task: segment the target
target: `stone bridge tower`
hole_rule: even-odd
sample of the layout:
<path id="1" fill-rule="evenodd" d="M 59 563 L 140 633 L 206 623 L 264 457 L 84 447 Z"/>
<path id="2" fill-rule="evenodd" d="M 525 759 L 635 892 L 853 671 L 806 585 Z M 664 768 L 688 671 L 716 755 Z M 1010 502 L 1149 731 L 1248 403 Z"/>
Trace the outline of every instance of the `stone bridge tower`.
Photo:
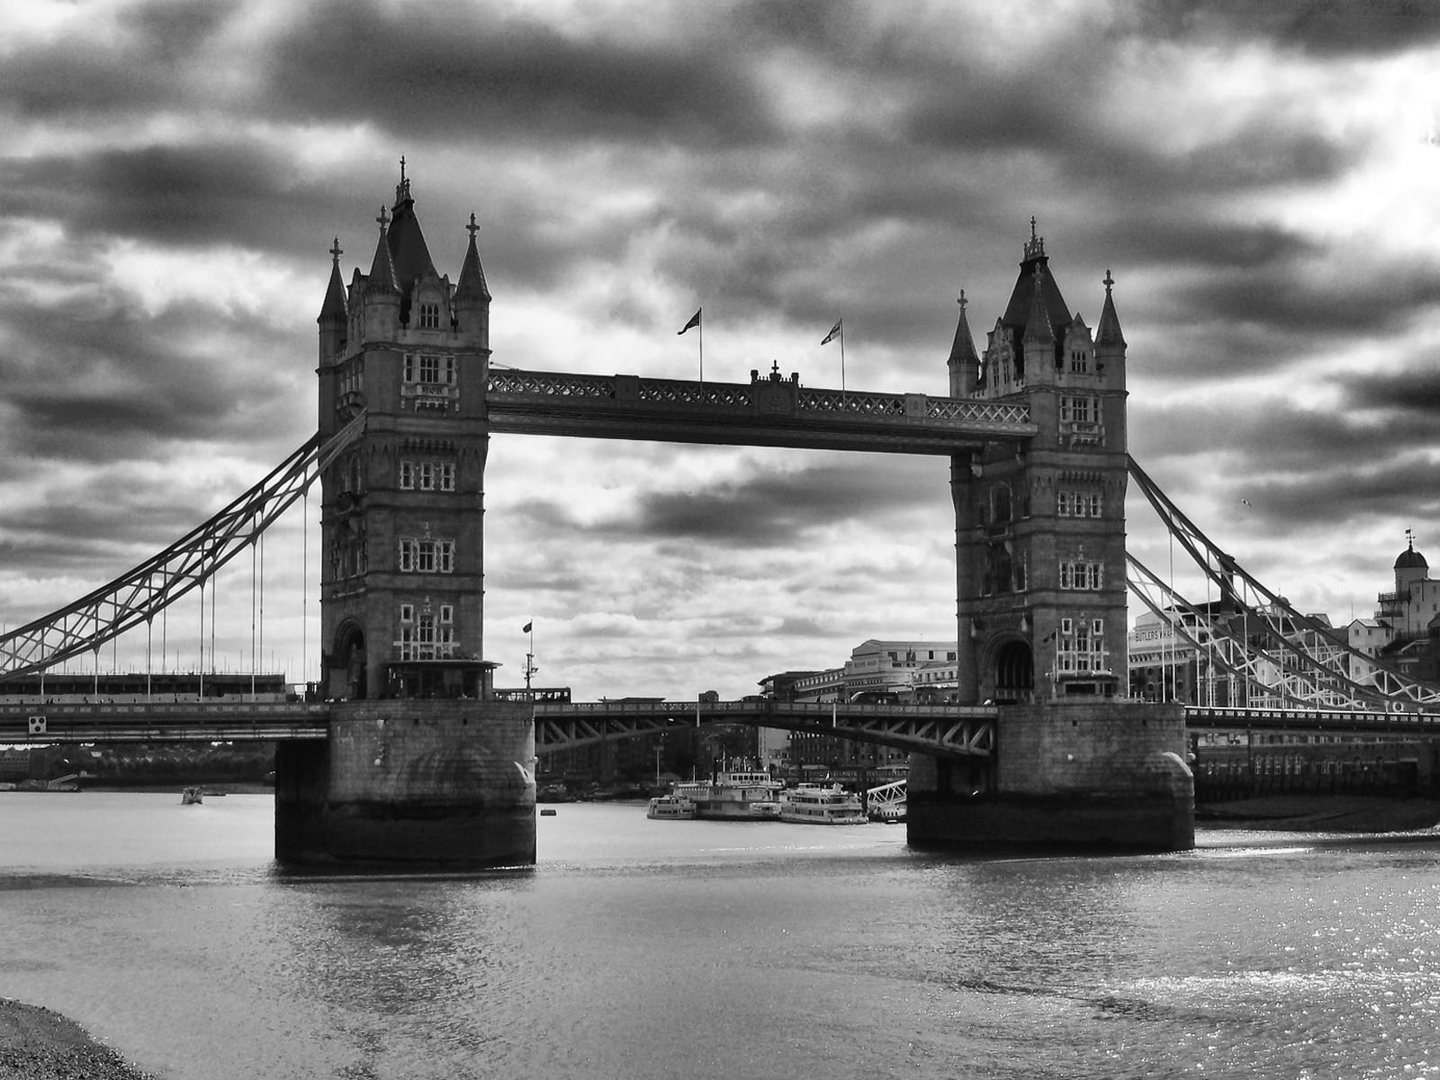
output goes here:
<path id="1" fill-rule="evenodd" d="M 982 453 L 953 461 L 952 488 L 957 518 L 959 677 L 961 701 L 1011 703 L 1077 695 L 1112 696 L 1126 688 L 1126 578 L 1124 501 L 1128 475 L 1126 440 L 1126 346 L 1115 310 L 1108 272 L 1099 324 L 1094 332 L 1066 305 L 1033 222 L 1007 308 L 988 335 L 983 359 L 977 356 L 963 305 L 949 364 L 952 396 L 1026 403 L 1041 432 L 1025 446 L 992 444 Z"/>
<path id="2" fill-rule="evenodd" d="M 981 451 L 951 459 L 957 542 L 957 680 L 961 704 L 998 704 L 993 756 L 951 762 L 912 754 L 906 828 L 912 845 L 1172 850 L 1193 847 L 1193 781 L 1184 759 L 1186 745 L 1183 707 L 1128 700 L 1124 499 L 1128 476 L 1126 440 L 1126 350 L 1107 272 L 1102 310 L 1094 332 L 1065 302 L 1032 219 L 1031 233 L 1007 307 L 988 334 L 983 357 L 975 350 L 963 299 L 949 364 L 951 396 L 1025 403 L 1039 432 L 1026 443 L 990 444 Z"/>
<path id="3" fill-rule="evenodd" d="M 337 243 L 328 291 L 319 318 L 319 430 L 326 437 L 363 411 L 365 434 L 323 476 L 322 650 L 324 694 L 340 700 L 458 692 L 482 696 L 483 478 L 488 440 L 485 395 L 489 356 L 489 294 L 476 246 L 474 220 L 457 282 L 437 273 L 421 229 L 403 166 L 393 205 L 378 216 L 379 235 L 368 275 L 356 269 L 347 288 L 341 281 Z"/>
<path id="4" fill-rule="evenodd" d="M 326 741 L 279 743 L 276 766 L 276 853 L 283 862 L 472 867 L 534 863 L 534 723 L 530 703 L 493 701 L 489 664 L 482 659 L 483 491 L 488 436 L 489 293 L 477 250 L 475 216 L 457 281 L 437 273 L 419 223 L 403 161 L 394 201 L 378 215 L 379 234 L 368 274 L 355 271 L 347 287 L 340 273 L 338 240 L 319 324 L 319 431 L 327 437 L 362 415 L 365 430 L 321 477 L 323 560 L 321 579 L 322 693 L 333 702 Z"/>

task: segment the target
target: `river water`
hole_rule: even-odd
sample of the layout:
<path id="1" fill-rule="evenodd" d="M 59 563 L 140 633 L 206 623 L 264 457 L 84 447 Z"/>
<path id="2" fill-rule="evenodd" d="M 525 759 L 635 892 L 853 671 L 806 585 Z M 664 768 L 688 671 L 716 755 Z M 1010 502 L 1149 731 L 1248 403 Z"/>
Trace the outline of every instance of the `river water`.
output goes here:
<path id="1" fill-rule="evenodd" d="M 177 794 L 0 794 L 0 994 L 60 1010 L 162 1080 L 582 1078 L 715 1080 L 877 1078 L 1440 1077 L 1440 834 L 1381 839 L 1200 831 L 1197 851 L 1158 857 L 973 859 L 911 852 L 901 826 L 820 827 L 773 822 L 649 822 L 639 804 L 567 804 L 538 821 L 539 864 L 532 870 L 446 878 L 289 876 L 273 866 L 271 798 L 237 794 L 182 808 Z"/>

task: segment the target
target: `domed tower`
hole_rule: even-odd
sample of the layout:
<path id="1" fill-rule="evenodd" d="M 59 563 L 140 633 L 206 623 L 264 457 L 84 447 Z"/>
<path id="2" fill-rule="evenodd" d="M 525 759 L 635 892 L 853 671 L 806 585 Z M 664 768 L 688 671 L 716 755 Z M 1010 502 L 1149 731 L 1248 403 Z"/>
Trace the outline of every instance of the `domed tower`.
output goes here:
<path id="1" fill-rule="evenodd" d="M 1395 575 L 1395 593 L 1408 595 L 1413 584 L 1428 580 L 1428 563 L 1423 555 L 1414 549 L 1413 536 L 1407 538 L 1407 548 L 1396 559 L 1393 567 Z"/>
<path id="2" fill-rule="evenodd" d="M 378 235 L 368 274 L 355 270 L 347 290 L 341 283 L 338 240 L 319 322 L 320 431 L 327 436 L 363 412 L 366 432 L 322 477 L 322 678 L 326 696 L 342 700 L 394 696 L 481 696 L 486 670 L 482 658 L 483 568 L 483 477 L 489 433 L 485 396 L 489 357 L 489 292 L 476 248 L 474 215 L 457 284 L 437 272 L 423 234 L 403 161 L 393 203 L 377 215 Z"/>
<path id="3" fill-rule="evenodd" d="M 957 517 L 959 684 L 961 701 L 1024 701 L 1078 695 L 1112 696 L 1121 690 L 1126 672 L 1124 497 L 1127 483 L 1125 343 L 1112 297 L 1113 281 L 1107 271 L 1102 311 L 1096 334 L 1066 304 L 1033 221 L 1007 307 L 990 332 L 977 368 L 964 308 L 948 363 L 953 394 L 1025 403 L 1040 431 L 1027 445 L 991 444 L 984 452 L 952 462 L 952 487 Z"/>

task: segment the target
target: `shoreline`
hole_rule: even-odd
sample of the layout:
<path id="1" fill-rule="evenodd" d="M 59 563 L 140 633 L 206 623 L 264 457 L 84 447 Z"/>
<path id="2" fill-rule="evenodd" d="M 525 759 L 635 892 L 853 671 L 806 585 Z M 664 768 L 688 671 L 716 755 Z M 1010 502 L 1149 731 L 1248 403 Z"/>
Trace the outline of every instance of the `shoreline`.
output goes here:
<path id="1" fill-rule="evenodd" d="M 49 1009 L 0 997 L 0 1080 L 156 1080 L 155 1076 L 133 1066 L 112 1049 L 97 1041 L 77 1023 Z"/>
<path id="2" fill-rule="evenodd" d="M 1440 800 L 1421 797 L 1273 795 L 1210 803 L 1196 803 L 1195 826 L 1210 829 L 1244 831 L 1334 832 L 1369 834 L 1408 833 L 1440 826 Z"/>

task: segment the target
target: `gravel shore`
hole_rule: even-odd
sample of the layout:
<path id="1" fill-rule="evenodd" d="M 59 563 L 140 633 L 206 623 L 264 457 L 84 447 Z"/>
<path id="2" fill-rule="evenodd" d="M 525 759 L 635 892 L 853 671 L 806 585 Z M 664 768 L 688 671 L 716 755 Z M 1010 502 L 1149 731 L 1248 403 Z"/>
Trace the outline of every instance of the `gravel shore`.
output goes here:
<path id="1" fill-rule="evenodd" d="M 50 1010 L 7 999 L 0 999 L 0 1080 L 155 1080 L 152 1074 L 143 1072 L 128 1064 L 113 1051 L 98 1043 L 74 1022 Z"/>

